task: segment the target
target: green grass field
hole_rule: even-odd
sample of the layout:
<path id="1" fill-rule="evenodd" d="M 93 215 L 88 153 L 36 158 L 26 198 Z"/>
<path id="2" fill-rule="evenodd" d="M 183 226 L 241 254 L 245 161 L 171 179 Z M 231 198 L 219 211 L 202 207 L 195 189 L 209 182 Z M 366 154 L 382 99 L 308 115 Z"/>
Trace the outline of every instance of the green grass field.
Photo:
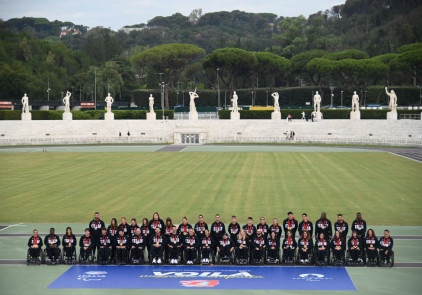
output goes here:
<path id="1" fill-rule="evenodd" d="M 361 211 L 370 225 L 422 225 L 422 180 L 422 164 L 386 153 L 350 152 L 346 153 L 294 152 L 279 153 L 275 152 L 195 152 L 169 153 L 65 152 L 45 153 L 0 153 L 0 193 L 1 199 L 0 222 L 86 223 L 98 210 L 107 224 L 112 217 L 151 218 L 153 212 L 158 211 L 163 219 L 170 215 L 177 223 L 185 214 L 192 223 L 201 212 L 209 222 L 219 212 L 226 223 L 230 220 L 231 215 L 236 214 L 241 222 L 246 222 L 247 216 L 285 219 L 287 211 L 293 211 L 299 219 L 302 212 L 307 212 L 311 220 L 316 220 L 322 211 L 327 211 L 329 219 L 335 220 L 337 212 L 343 213 L 347 221 L 352 221 L 357 211 Z"/>

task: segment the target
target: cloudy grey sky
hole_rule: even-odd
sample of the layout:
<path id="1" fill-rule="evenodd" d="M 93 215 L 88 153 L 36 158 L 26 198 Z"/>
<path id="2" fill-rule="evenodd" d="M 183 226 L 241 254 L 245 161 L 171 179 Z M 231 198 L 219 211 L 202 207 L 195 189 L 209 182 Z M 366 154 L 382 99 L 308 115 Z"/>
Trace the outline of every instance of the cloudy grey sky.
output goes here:
<path id="1" fill-rule="evenodd" d="M 201 1 L 195 0 L 116 0 L 112 1 L 108 0 L 19 0 L 0 0 L 0 17 L 4 20 L 17 17 L 45 17 L 51 20 L 70 21 L 76 24 L 86 25 L 90 27 L 99 26 L 110 27 L 116 31 L 126 25 L 131 25 L 141 23 L 146 23 L 155 16 L 168 16 L 178 12 L 188 16 L 193 9 L 202 8 L 204 13 L 219 11 L 226 11 L 239 10 L 249 12 L 270 12 L 282 16 L 297 16 L 302 14 L 307 17 L 310 14 L 328 9 L 335 5 L 344 3 L 346 0 L 264 0 L 260 1 L 254 0 L 214 0 L 210 1 L 206 0 Z"/>

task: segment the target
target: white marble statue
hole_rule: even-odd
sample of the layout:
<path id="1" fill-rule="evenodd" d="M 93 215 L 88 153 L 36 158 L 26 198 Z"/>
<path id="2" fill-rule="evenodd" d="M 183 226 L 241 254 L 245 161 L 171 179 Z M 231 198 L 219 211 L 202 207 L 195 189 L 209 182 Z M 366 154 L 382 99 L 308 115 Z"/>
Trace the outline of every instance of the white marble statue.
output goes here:
<path id="1" fill-rule="evenodd" d="M 196 92 L 196 90 L 193 92 L 189 92 L 190 98 L 190 113 L 197 113 L 194 99 L 199 97 Z"/>
<path id="2" fill-rule="evenodd" d="M 152 94 L 150 94 L 149 101 L 149 103 L 150 113 L 154 113 L 154 98 Z"/>
<path id="3" fill-rule="evenodd" d="M 105 99 L 105 101 L 107 104 L 107 113 L 111 113 L 112 107 L 112 103 L 113 105 L 114 100 L 111 96 L 109 92 L 108 95 Z"/>
<path id="4" fill-rule="evenodd" d="M 354 91 L 354 95 L 352 97 L 352 112 L 358 112 L 359 110 L 359 97 L 356 92 L 357 91 Z"/>
<path id="5" fill-rule="evenodd" d="M 26 93 L 25 92 L 24 96 L 23 96 L 21 101 L 23 106 L 22 109 L 22 113 L 29 113 L 29 100 Z"/>
<path id="6" fill-rule="evenodd" d="M 321 96 L 319 94 L 317 90 L 316 93 L 313 98 L 314 106 L 314 112 L 320 113 Z"/>
<path id="7" fill-rule="evenodd" d="M 232 112 L 237 113 L 238 111 L 238 97 L 236 93 L 236 91 L 234 91 L 233 94 L 233 98 L 231 99 L 232 103 Z"/>
<path id="8" fill-rule="evenodd" d="M 396 112 L 397 102 L 397 97 L 394 91 L 395 90 L 391 90 L 389 94 L 386 86 L 385 89 L 387 96 L 389 96 L 389 108 L 390 108 L 392 112 Z"/>
<path id="9" fill-rule="evenodd" d="M 271 95 L 274 99 L 274 112 L 278 113 L 280 112 L 279 101 L 279 93 L 277 92 L 272 93 Z"/>
<path id="10" fill-rule="evenodd" d="M 70 113 L 70 98 L 71 94 L 68 90 L 66 93 L 66 95 L 63 99 L 63 102 L 65 106 L 65 111 L 63 112 L 67 113 Z"/>

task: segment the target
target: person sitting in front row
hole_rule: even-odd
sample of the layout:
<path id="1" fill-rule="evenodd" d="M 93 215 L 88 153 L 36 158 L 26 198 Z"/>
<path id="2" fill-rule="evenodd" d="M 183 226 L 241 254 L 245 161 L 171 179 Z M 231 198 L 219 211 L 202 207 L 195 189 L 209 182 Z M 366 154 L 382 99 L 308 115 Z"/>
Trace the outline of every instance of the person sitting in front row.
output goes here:
<path id="1" fill-rule="evenodd" d="M 87 228 L 85 230 L 85 235 L 81 237 L 79 242 L 80 250 L 80 256 L 82 260 L 83 263 L 87 263 L 89 256 L 90 255 L 92 251 L 92 247 L 93 243 L 92 242 L 92 238 L 90 234 L 90 230 L 91 229 Z"/>
<path id="2" fill-rule="evenodd" d="M 43 245 L 42 239 L 41 238 L 38 234 L 38 230 L 34 228 L 33 232 L 33 236 L 29 239 L 28 244 L 29 250 L 29 254 L 31 258 L 31 262 L 34 263 L 40 263 L 39 257 L 40 255 L 41 248 Z"/>
<path id="3" fill-rule="evenodd" d="M 75 252 L 76 244 L 76 238 L 72 231 L 71 227 L 67 227 L 66 229 L 66 233 L 63 237 L 62 241 L 63 245 L 64 256 L 66 259 L 66 263 L 70 264 L 73 263 L 73 253 Z"/>
<path id="4" fill-rule="evenodd" d="M 99 254 L 99 262 L 102 264 L 107 264 L 108 261 L 110 256 L 110 252 L 112 247 L 111 239 L 107 233 L 107 230 L 104 226 L 101 230 L 101 235 L 99 238 L 97 245 L 99 245 L 98 256 Z"/>
<path id="5" fill-rule="evenodd" d="M 379 239 L 379 251 L 380 257 L 382 262 L 386 264 L 390 262 L 390 258 L 392 253 L 393 243 L 393 238 L 391 237 L 388 229 L 387 228 L 384 232 L 384 237 Z"/>
<path id="6" fill-rule="evenodd" d="M 285 238 L 283 241 L 283 252 L 284 258 L 286 262 L 292 262 L 297 244 L 293 236 L 292 231 L 288 230 Z"/>
<path id="7" fill-rule="evenodd" d="M 54 228 L 50 228 L 50 234 L 46 236 L 44 240 L 44 244 L 46 245 L 46 249 L 48 257 L 49 260 L 51 264 L 56 264 L 57 260 L 58 259 L 59 259 L 60 252 L 59 247 L 61 243 L 60 240 L 59 236 L 55 235 L 55 230 Z"/>

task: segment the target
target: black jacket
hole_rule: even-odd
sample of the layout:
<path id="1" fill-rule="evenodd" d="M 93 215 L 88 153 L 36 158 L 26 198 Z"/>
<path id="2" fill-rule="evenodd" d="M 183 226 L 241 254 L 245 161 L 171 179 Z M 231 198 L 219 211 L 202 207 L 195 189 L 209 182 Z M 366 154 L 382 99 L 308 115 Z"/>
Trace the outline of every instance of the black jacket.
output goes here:
<path id="1" fill-rule="evenodd" d="M 230 234 L 230 238 L 233 240 L 236 240 L 237 236 L 239 233 L 241 228 L 239 223 L 233 224 L 233 221 L 228 227 L 228 233 Z"/>
<path id="2" fill-rule="evenodd" d="M 306 240 L 302 238 L 301 237 L 298 241 L 298 246 L 299 250 L 301 250 L 306 246 L 309 252 L 307 253 L 311 253 L 313 249 L 313 241 L 312 239 L 308 239 Z"/>
<path id="3" fill-rule="evenodd" d="M 44 240 L 44 245 L 45 243 L 46 248 L 48 248 L 52 245 L 55 245 L 57 247 L 61 245 L 60 239 L 58 235 L 50 235 L 50 234 L 46 236 Z"/>
<path id="4" fill-rule="evenodd" d="M 303 235 L 302 234 L 305 230 L 309 232 L 310 237 L 312 237 L 314 228 L 312 222 L 308 220 L 308 222 L 301 221 L 299 224 L 298 229 L 299 235 Z"/>
<path id="5" fill-rule="evenodd" d="M 203 222 L 204 223 L 197 222 L 194 227 L 195 234 L 202 238 L 205 234 L 205 230 L 208 230 L 208 226 L 207 223 Z"/>
<path id="6" fill-rule="evenodd" d="M 36 243 L 39 247 L 40 249 L 43 245 L 43 242 L 41 237 L 39 236 L 38 235 L 36 242 Z M 32 247 L 35 243 L 35 241 L 33 240 L 35 240 L 34 236 L 30 236 L 32 237 L 28 240 L 28 247 Z"/>
<path id="7" fill-rule="evenodd" d="M 287 237 L 287 233 L 289 230 L 292 232 L 292 236 L 294 239 L 295 235 L 295 234 L 298 228 L 298 221 L 295 219 L 289 220 L 287 217 L 283 222 L 283 227 L 285 235 L 285 237 Z"/>
<path id="8" fill-rule="evenodd" d="M 116 227 L 114 228 L 109 225 L 107 229 L 107 232 L 110 237 L 113 237 L 118 235 L 118 229 L 120 228 Z"/>
<path id="9" fill-rule="evenodd" d="M 295 239 L 293 238 L 295 237 L 291 237 L 290 244 L 287 236 L 283 241 L 282 246 L 284 248 L 291 246 L 294 250 L 297 246 L 297 243 Z"/>
<path id="10" fill-rule="evenodd" d="M 342 238 L 338 239 L 340 240 L 338 242 L 334 237 L 331 241 L 331 248 L 333 252 L 337 246 L 337 242 L 338 243 L 340 247 L 344 250 L 346 250 L 346 243 L 344 239 Z"/>
<path id="11" fill-rule="evenodd" d="M 224 239 L 220 240 L 217 246 L 217 247 L 221 249 L 227 247 L 231 249 L 233 247 L 235 247 L 235 245 L 232 239 L 229 238 L 225 240 Z"/>
<path id="12" fill-rule="evenodd" d="M 267 249 L 269 249 L 273 247 L 275 247 L 275 250 L 279 250 L 280 248 L 280 239 L 279 241 L 276 237 L 275 239 L 269 238 L 266 243 L 267 243 Z"/>
<path id="13" fill-rule="evenodd" d="M 216 223 L 218 222 L 213 222 L 211 226 L 211 235 L 215 241 L 221 240 L 223 236 L 226 232 L 224 223 L 222 222 Z"/>
<path id="14" fill-rule="evenodd" d="M 94 219 L 89 223 L 89 225 L 90 233 L 92 237 L 98 238 L 101 234 L 101 228 L 105 227 L 105 223 L 100 219 L 98 221 Z"/>
<path id="15" fill-rule="evenodd" d="M 357 247 L 362 251 L 363 250 L 363 246 L 361 242 L 361 239 L 357 237 L 355 240 L 353 237 L 350 237 L 348 241 L 348 248 L 349 250 L 356 246 Z"/>
<path id="16" fill-rule="evenodd" d="M 357 233 L 358 237 L 363 238 L 365 237 L 367 226 L 366 221 L 362 219 L 362 220 L 355 219 L 352 224 L 351 227 L 351 231 L 357 231 Z"/>
<path id="17" fill-rule="evenodd" d="M 165 225 L 163 221 L 164 220 L 158 219 L 160 220 L 150 220 L 149 222 L 150 234 L 155 233 L 155 228 L 157 227 L 161 229 L 161 232 L 163 235 L 164 231 Z"/>
<path id="18" fill-rule="evenodd" d="M 97 245 L 106 247 L 110 247 L 111 246 L 113 241 L 112 240 L 108 234 L 104 235 L 101 235 L 98 239 L 98 243 Z"/>
<path id="19" fill-rule="evenodd" d="M 145 246 L 147 246 L 149 241 L 147 237 L 146 239 L 142 234 L 138 236 L 137 235 L 133 235 L 131 238 L 131 247 L 134 246 L 137 248 L 141 247 L 145 248 Z"/>
<path id="20" fill-rule="evenodd" d="M 348 223 L 344 221 L 341 223 L 337 221 L 334 225 L 334 231 L 339 231 L 341 236 L 344 240 L 346 240 L 348 232 Z"/>
<path id="21" fill-rule="evenodd" d="M 212 248 L 214 247 L 214 243 L 215 243 L 212 237 L 211 236 L 210 234 L 208 237 L 204 236 L 203 235 L 200 241 L 200 247 L 202 248 L 206 246 L 210 246 L 208 247 Z"/>
<path id="22" fill-rule="evenodd" d="M 178 234 L 170 234 L 167 239 L 167 246 L 171 245 L 173 247 L 179 247 L 183 246 L 183 237 Z"/>
<path id="23" fill-rule="evenodd" d="M 382 251 L 391 251 L 393 247 L 393 239 L 390 235 L 388 238 L 382 237 L 379 240 L 379 250 Z"/>
<path id="24" fill-rule="evenodd" d="M 138 224 L 132 225 L 132 223 L 129 227 L 129 235 L 128 233 L 129 237 L 130 237 L 134 236 L 136 232 L 136 229 L 139 228 Z"/>
<path id="25" fill-rule="evenodd" d="M 151 247 L 157 243 L 157 241 L 159 245 L 164 247 L 165 246 L 166 246 L 167 241 L 166 236 L 162 234 L 158 235 L 155 233 L 153 234 L 151 234 L 149 240 L 149 247 Z"/>
<path id="26" fill-rule="evenodd" d="M 246 245 L 247 249 L 249 247 L 247 239 L 243 240 L 244 239 L 236 239 L 236 247 L 240 247 L 240 245 L 243 245 L 245 247 Z"/>
<path id="27" fill-rule="evenodd" d="M 277 239 L 280 239 L 282 234 L 282 229 L 280 225 L 274 226 L 275 225 L 271 225 L 269 228 L 269 236 L 271 236 L 271 233 L 274 232 L 276 233 Z"/>
<path id="28" fill-rule="evenodd" d="M 247 239 L 251 241 L 256 233 L 256 228 L 253 224 L 250 226 L 247 224 L 242 227 L 245 231 Z"/>
<path id="29" fill-rule="evenodd" d="M 379 245 L 378 244 L 378 239 L 376 237 L 372 237 L 372 239 L 367 237 L 364 240 L 365 246 L 365 250 L 368 250 L 370 248 L 373 248 L 377 249 Z M 371 246 L 372 244 L 372 247 Z"/>
<path id="30" fill-rule="evenodd" d="M 329 251 L 330 247 L 330 241 L 326 238 L 325 238 L 322 240 L 321 240 L 318 238 L 315 242 L 315 246 L 314 246 L 316 251 L 318 251 L 320 247 L 324 246 L 325 248 L 325 250 Z"/>
<path id="31" fill-rule="evenodd" d="M 86 237 L 86 235 L 84 235 L 80 238 L 79 243 L 79 245 L 81 248 L 86 247 L 90 247 L 92 244 L 92 236 Z"/>
<path id="32" fill-rule="evenodd" d="M 126 246 L 126 248 L 130 248 L 131 246 L 131 241 L 129 237 L 125 235 L 121 236 L 120 235 L 116 235 L 114 238 L 114 245 L 117 246 Z"/>
<path id="33" fill-rule="evenodd" d="M 141 236 L 142 234 L 144 238 L 147 239 L 148 239 L 151 233 L 150 227 L 148 226 L 143 225 L 140 227 L 141 231 Z"/>
<path id="34" fill-rule="evenodd" d="M 266 236 L 268 235 L 269 231 L 269 226 L 265 223 L 264 225 L 260 223 L 258 224 L 257 224 L 256 228 L 258 229 L 256 230 L 261 229 L 263 235 Z"/>
<path id="35" fill-rule="evenodd" d="M 119 229 L 123 229 L 125 235 L 130 236 L 130 225 L 127 223 L 123 225 L 122 222 L 119 226 Z"/>
<path id="36" fill-rule="evenodd" d="M 188 235 L 183 236 L 183 244 L 184 248 L 189 247 L 191 247 L 198 248 L 200 244 L 200 238 L 196 235 L 195 234 L 191 235 L 188 234 Z"/>
<path id="37" fill-rule="evenodd" d="M 189 234 L 189 230 L 193 228 L 192 227 L 188 222 L 186 225 L 182 223 L 183 224 L 180 224 L 177 230 L 177 232 L 179 235 L 183 235 L 185 236 Z"/>
<path id="38" fill-rule="evenodd" d="M 251 247 L 256 248 L 262 248 L 266 247 L 266 239 L 262 234 L 259 238 L 256 234 L 253 239 L 253 241 Z"/>
<path id="39" fill-rule="evenodd" d="M 76 239 L 75 235 L 71 234 L 73 235 L 69 236 L 67 234 L 63 236 L 62 241 L 63 247 L 68 247 L 69 243 L 71 244 L 71 247 L 76 247 L 77 242 Z"/>
<path id="40" fill-rule="evenodd" d="M 316 223 L 315 224 L 315 238 L 318 239 L 319 239 L 319 235 L 321 232 L 324 233 L 324 239 L 328 239 L 332 237 L 332 225 L 330 220 L 328 219 L 322 220 L 324 219 L 318 219 Z"/>

